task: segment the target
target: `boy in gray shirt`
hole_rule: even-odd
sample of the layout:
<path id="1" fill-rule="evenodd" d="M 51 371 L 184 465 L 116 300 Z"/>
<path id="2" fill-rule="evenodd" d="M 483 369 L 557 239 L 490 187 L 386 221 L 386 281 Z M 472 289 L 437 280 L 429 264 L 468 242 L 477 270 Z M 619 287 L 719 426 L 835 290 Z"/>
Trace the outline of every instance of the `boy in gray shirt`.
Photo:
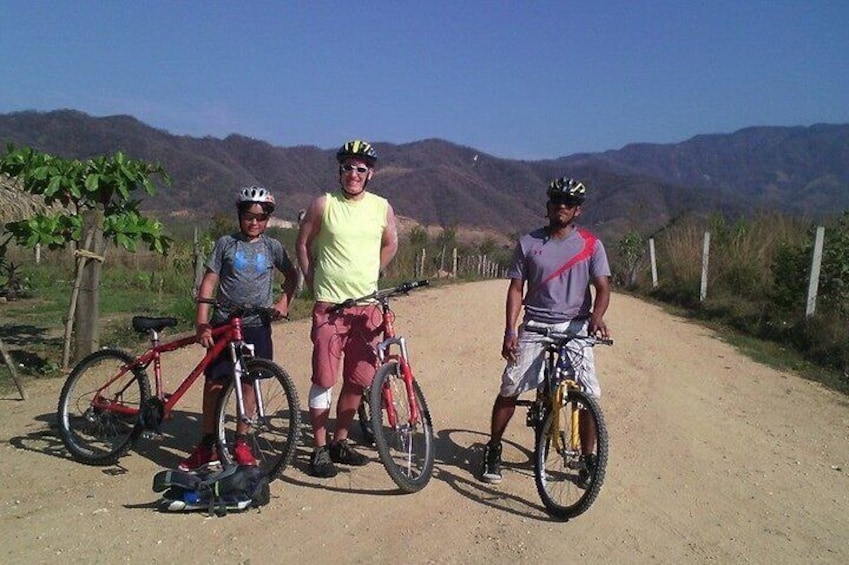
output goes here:
<path id="1" fill-rule="evenodd" d="M 223 236 L 217 241 L 206 265 L 207 269 L 199 287 L 196 323 L 198 342 L 209 349 L 213 344 L 211 327 L 226 324 L 231 313 L 227 304 L 257 307 L 272 307 L 279 316 L 286 316 L 298 282 L 297 272 L 280 241 L 263 235 L 275 206 L 274 197 L 264 187 L 250 186 L 239 190 L 236 201 L 240 230 L 237 234 Z M 226 348 L 207 368 L 203 396 L 202 439 L 190 456 L 180 463 L 178 468 L 183 471 L 199 471 L 219 464 L 214 416 L 215 403 L 233 370 L 229 352 Z M 253 344 L 255 356 L 273 359 L 273 347 L 270 320 L 262 320 L 257 314 L 243 318 L 243 336 L 245 342 Z M 232 456 L 239 465 L 255 465 L 256 461 L 245 438 L 250 426 L 243 422 L 238 422 Z M 273 303 L 274 268 L 285 275 L 284 292 L 277 303 Z M 217 285 L 217 307 L 210 320 L 210 304 L 201 301 L 211 299 Z M 243 392 L 246 404 L 253 402 L 253 388 L 245 385 Z"/>

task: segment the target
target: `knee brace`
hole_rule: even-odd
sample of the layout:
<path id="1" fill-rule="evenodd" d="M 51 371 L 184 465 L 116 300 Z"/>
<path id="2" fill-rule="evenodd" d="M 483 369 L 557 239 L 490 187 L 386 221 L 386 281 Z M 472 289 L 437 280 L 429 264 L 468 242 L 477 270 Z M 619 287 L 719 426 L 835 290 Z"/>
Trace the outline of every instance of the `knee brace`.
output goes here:
<path id="1" fill-rule="evenodd" d="M 309 408 L 326 410 L 330 409 L 332 400 L 332 387 L 325 388 L 312 383 L 309 393 L 309 400 L 308 402 Z"/>

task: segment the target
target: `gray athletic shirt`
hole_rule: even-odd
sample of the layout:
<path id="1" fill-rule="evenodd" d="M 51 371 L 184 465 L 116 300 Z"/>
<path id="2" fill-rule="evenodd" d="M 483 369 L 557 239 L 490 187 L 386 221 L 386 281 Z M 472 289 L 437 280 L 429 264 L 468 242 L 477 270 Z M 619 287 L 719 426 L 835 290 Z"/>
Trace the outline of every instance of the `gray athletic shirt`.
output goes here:
<path id="1" fill-rule="evenodd" d="M 248 242 L 242 233 L 224 236 L 218 239 L 206 264 L 206 268 L 219 275 L 218 299 L 234 304 L 269 307 L 273 304 L 274 267 L 284 273 L 293 266 L 282 244 L 277 240 L 263 235 L 255 242 Z M 217 308 L 212 319 L 213 325 L 225 322 L 230 312 Z M 259 316 L 249 316 L 242 321 L 245 327 L 257 327 L 263 325 Z"/>
<path id="2" fill-rule="evenodd" d="M 603 244 L 591 232 L 581 229 L 576 229 L 564 239 L 551 238 L 547 228 L 540 228 L 520 238 L 515 249 L 512 268 L 508 272 L 508 278 L 524 280 L 527 284 L 524 300 L 524 322 L 535 321 L 545 323 L 560 323 L 575 319 L 588 318 L 591 313 L 592 300 L 589 284 L 592 279 L 599 276 L 610 276 L 610 268 Z"/>

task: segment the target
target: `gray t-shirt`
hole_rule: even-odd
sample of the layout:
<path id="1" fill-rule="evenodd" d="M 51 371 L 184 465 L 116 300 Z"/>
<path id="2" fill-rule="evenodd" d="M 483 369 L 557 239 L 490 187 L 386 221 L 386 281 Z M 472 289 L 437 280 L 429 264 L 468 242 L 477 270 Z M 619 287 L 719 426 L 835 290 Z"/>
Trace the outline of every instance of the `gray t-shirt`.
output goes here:
<path id="1" fill-rule="evenodd" d="M 282 244 L 277 240 L 263 235 L 255 242 L 248 242 L 242 233 L 224 236 L 218 239 L 206 264 L 206 268 L 219 275 L 218 300 L 238 305 L 248 305 L 256 307 L 270 307 L 273 303 L 274 268 L 286 273 L 293 266 Z M 213 326 L 227 321 L 229 312 L 223 309 L 216 309 L 212 319 Z M 245 327 L 257 327 L 262 325 L 261 319 L 255 315 L 244 318 L 243 323 Z"/>
<path id="2" fill-rule="evenodd" d="M 603 244 L 589 230 L 577 229 L 563 239 L 550 238 L 548 228 L 540 228 L 520 238 L 515 249 L 513 263 L 508 273 L 508 278 L 526 280 L 527 286 L 523 303 L 525 308 L 524 322 L 533 321 L 545 323 L 560 323 L 575 319 L 588 318 L 591 314 L 592 299 L 589 284 L 594 277 L 610 276 L 610 268 Z"/>

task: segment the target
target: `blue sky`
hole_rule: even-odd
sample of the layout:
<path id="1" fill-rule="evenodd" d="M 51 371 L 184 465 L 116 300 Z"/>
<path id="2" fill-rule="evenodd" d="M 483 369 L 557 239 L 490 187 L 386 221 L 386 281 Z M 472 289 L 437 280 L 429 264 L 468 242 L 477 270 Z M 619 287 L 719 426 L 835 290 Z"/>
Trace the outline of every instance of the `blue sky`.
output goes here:
<path id="1" fill-rule="evenodd" d="M 753 125 L 789 126 L 849 122 L 849 1 L 610 1 L 320 2 L 66 1 L 0 0 L 0 73 L 0 112 L 72 108 L 96 116 L 131 114 L 149 125 L 180 135 L 224 137 L 234 132 L 284 146 L 309 145 L 330 149 L 353 137 L 379 142 L 406 143 L 428 138 L 440 138 L 504 158 L 540 159 L 619 148 L 631 142 L 674 143 L 704 133 L 727 133 Z"/>

